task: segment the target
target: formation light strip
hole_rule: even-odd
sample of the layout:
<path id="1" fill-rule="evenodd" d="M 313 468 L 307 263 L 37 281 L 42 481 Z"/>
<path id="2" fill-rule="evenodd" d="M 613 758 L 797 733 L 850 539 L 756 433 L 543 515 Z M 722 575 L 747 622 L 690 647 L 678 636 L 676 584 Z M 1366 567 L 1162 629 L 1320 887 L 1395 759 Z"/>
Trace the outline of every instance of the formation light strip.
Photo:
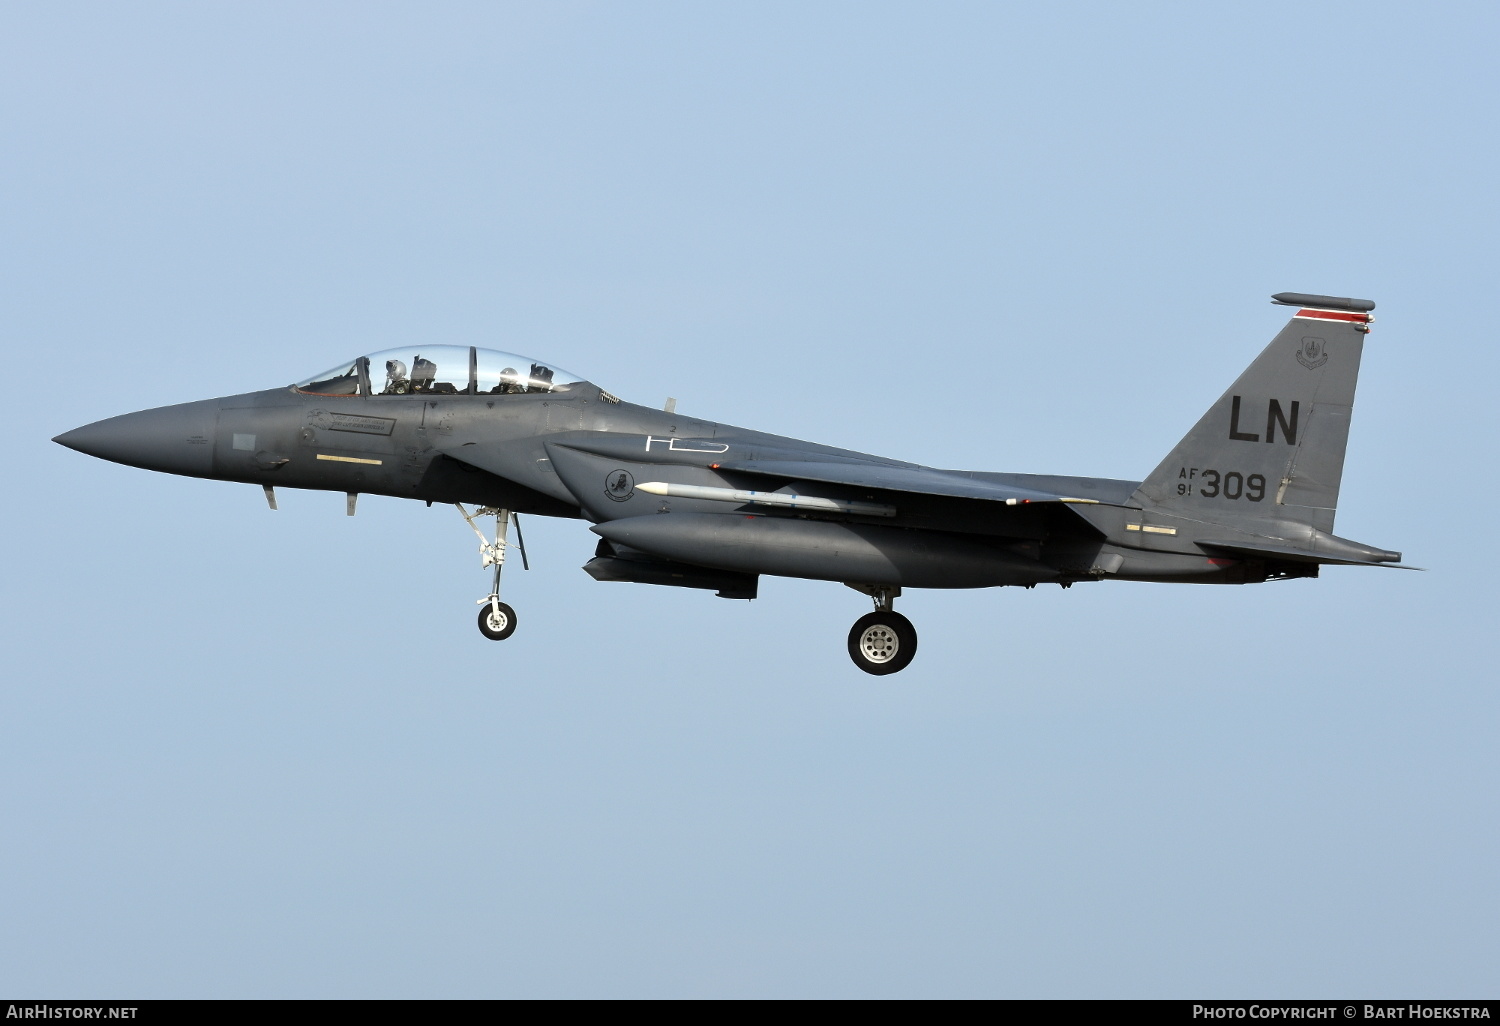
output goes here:
<path id="1" fill-rule="evenodd" d="M 316 454 L 316 460 L 361 464 L 372 465 L 382 465 L 384 461 L 377 459 L 372 459 L 340 456 L 324 454 Z"/>
<path id="2" fill-rule="evenodd" d="M 1146 533 L 1150 533 L 1168 535 L 1177 535 L 1177 529 L 1175 528 L 1150 525 L 1144 525 L 1127 523 L 1125 527 L 1127 531 L 1142 531 Z"/>

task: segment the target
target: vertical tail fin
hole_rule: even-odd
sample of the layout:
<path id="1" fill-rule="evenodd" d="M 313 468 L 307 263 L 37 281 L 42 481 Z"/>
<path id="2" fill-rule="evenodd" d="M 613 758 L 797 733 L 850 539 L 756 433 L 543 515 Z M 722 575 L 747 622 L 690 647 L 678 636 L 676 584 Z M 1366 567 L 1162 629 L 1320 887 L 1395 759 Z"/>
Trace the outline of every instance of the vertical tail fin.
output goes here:
<path id="1" fill-rule="evenodd" d="M 1142 505 L 1209 519 L 1255 517 L 1306 524 L 1326 533 L 1332 530 L 1364 337 L 1372 320 L 1373 301 L 1282 292 L 1273 298 L 1277 303 L 1299 307 L 1289 323 L 1141 485 L 1132 499 Z"/>

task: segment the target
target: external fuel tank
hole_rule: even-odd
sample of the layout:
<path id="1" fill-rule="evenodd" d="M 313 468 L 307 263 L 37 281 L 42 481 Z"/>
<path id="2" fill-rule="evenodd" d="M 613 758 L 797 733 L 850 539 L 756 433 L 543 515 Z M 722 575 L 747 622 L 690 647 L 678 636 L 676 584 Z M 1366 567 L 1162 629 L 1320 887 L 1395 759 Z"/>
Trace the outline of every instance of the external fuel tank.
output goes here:
<path id="1" fill-rule="evenodd" d="M 632 517 L 597 524 L 590 529 L 610 541 L 667 559 L 728 570 L 853 583 L 919 588 L 976 588 L 1037 583 L 1057 577 L 1059 572 L 1004 543 L 978 536 L 778 516 L 741 514 L 670 513 Z"/>

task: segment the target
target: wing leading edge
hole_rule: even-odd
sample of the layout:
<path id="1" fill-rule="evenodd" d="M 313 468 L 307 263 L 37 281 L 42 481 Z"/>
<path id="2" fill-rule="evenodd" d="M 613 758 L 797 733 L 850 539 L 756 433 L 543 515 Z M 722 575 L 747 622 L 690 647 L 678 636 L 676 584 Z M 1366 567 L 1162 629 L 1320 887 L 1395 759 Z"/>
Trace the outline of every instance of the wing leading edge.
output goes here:
<path id="1" fill-rule="evenodd" d="M 962 472 L 845 462 L 760 460 L 736 460 L 711 463 L 710 468 L 722 472 L 753 475 L 781 481 L 803 481 L 890 492 L 997 502 L 1012 506 L 1035 503 L 1100 504 L 1108 500 L 1092 497 L 1068 495 L 974 477 Z"/>

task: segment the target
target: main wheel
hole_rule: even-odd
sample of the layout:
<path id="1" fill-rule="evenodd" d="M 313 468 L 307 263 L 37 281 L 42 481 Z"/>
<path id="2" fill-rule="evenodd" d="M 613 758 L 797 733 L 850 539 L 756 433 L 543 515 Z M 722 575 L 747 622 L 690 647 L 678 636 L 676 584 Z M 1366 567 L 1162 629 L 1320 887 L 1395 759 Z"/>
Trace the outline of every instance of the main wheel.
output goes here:
<path id="1" fill-rule="evenodd" d="M 515 631 L 517 624 L 517 618 L 513 608 L 503 602 L 497 603 L 486 602 L 479 611 L 478 624 L 481 633 L 491 640 L 500 641 L 509 638 Z"/>
<path id="2" fill-rule="evenodd" d="M 917 648 L 917 633 L 907 617 L 893 611 L 875 611 L 857 620 L 851 629 L 848 638 L 848 648 L 851 659 L 861 670 L 874 675 L 884 675 L 899 672 L 911 663 Z"/>

